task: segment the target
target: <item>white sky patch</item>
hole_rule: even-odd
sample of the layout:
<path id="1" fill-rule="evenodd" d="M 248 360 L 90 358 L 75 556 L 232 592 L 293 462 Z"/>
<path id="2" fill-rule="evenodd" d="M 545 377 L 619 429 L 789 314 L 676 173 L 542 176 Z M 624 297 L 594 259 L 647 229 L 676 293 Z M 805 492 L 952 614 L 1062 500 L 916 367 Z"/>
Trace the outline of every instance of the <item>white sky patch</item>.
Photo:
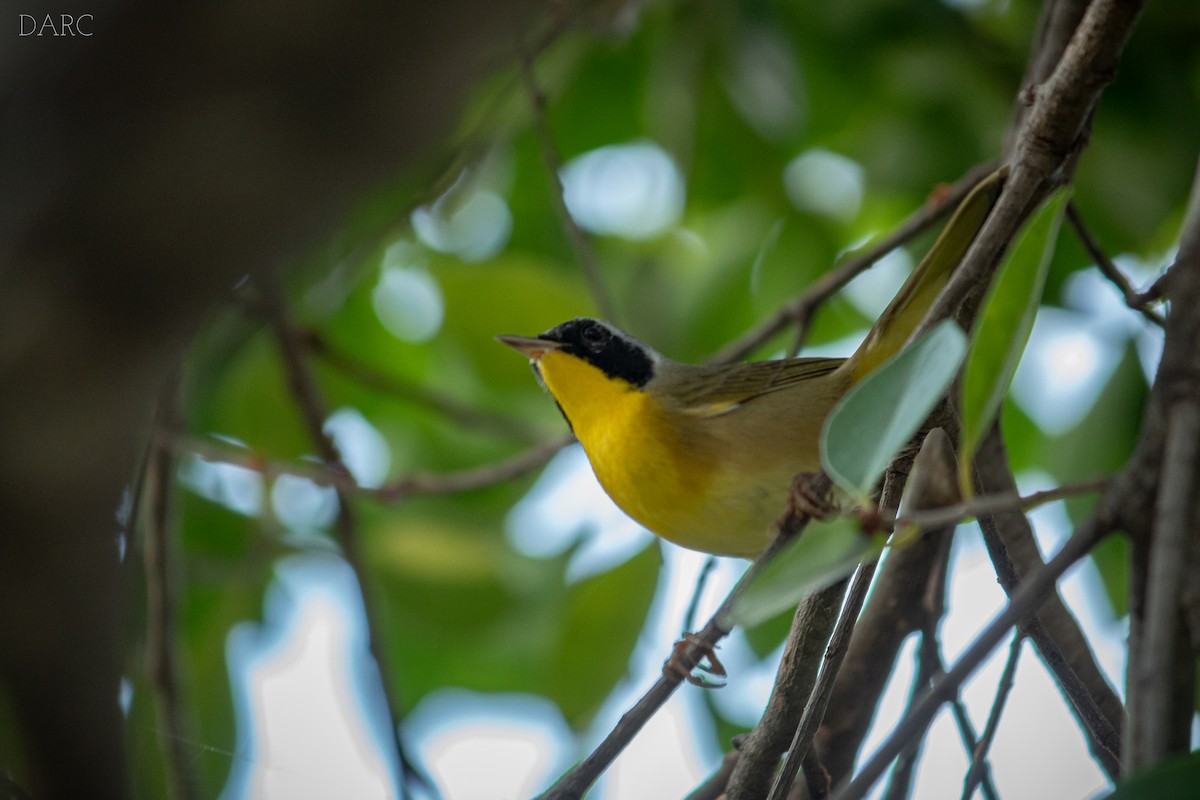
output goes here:
<path id="1" fill-rule="evenodd" d="M 386 257 L 378 280 L 372 292 L 372 305 L 381 324 L 395 337 L 405 342 L 418 343 L 427 341 L 435 336 L 440 329 L 444 316 L 444 302 L 440 287 L 430 273 L 420 266 L 388 265 Z"/>
<path id="2" fill-rule="evenodd" d="M 580 226 L 594 233 L 614 235 L 633 240 L 651 238 L 676 225 L 682 216 L 685 200 L 684 178 L 671 158 L 658 144 L 648 141 L 601 147 L 573 158 L 562 167 L 561 176 L 567 208 Z"/>
<path id="3" fill-rule="evenodd" d="M 904 248 L 898 248 L 891 251 L 880 259 L 870 268 L 856 276 L 844 289 L 849 300 L 861 313 L 873 319 L 878 318 L 890 302 L 914 267 L 913 256 Z"/>
<path id="4" fill-rule="evenodd" d="M 365 630 L 352 571 L 340 560 L 299 556 L 282 560 L 264 602 L 264 623 L 240 623 L 229 632 L 227 647 L 237 722 L 237 753 L 222 800 L 317 800 L 330 797 L 394 798 L 398 770 L 382 746 L 390 724 L 383 716 L 378 674 L 368 654 Z"/>
<path id="5" fill-rule="evenodd" d="M 863 199 L 865 178 L 862 166 L 848 157 L 820 148 L 814 148 L 797 156 L 785 167 L 782 178 L 785 190 L 793 205 L 800 211 L 809 211 L 843 222 L 851 220 L 857 215 Z"/>
<path id="6" fill-rule="evenodd" d="M 256 517 L 261 513 L 263 501 L 263 479 L 261 474 L 247 468 L 231 464 L 207 461 L 195 454 L 188 454 L 181 459 L 178 473 L 179 481 L 197 494 L 245 516 Z M 236 446 L 245 447 L 244 443 L 223 436 L 217 437 Z"/>
<path id="7" fill-rule="evenodd" d="M 344 406 L 331 414 L 323 426 L 325 431 L 333 440 L 347 468 L 358 484 L 373 489 L 382 485 L 388 474 L 391 464 L 390 448 L 382 434 L 356 409 Z"/>
<path id="8" fill-rule="evenodd" d="M 1043 430 L 1053 435 L 1065 432 L 1075 426 L 1089 411 L 1114 370 L 1121 355 L 1120 344 L 1094 330 L 1091 316 L 1054 308 L 1041 308 L 1036 320 L 1024 355 L 1013 380 L 1012 391 L 1018 403 Z"/>
<path id="9" fill-rule="evenodd" d="M 581 544 L 568 563 L 567 576 L 571 582 L 604 572 L 625 561 L 644 548 L 651 535 L 616 506 L 600 486 L 581 447 L 572 445 L 557 455 L 525 497 L 513 507 L 506 521 L 506 536 L 517 550 L 529 556 L 543 558 L 559 555 L 581 540 Z"/>
<path id="10" fill-rule="evenodd" d="M 421 760 L 447 800 L 490 800 L 532 797 L 547 786 L 556 773 L 566 768 L 573 753 L 566 745 L 572 736 L 556 707 L 544 698 L 526 695 L 495 695 L 456 690 L 442 690 L 429 696 L 406 718 L 406 732 L 411 740 L 419 742 Z"/>
<path id="11" fill-rule="evenodd" d="M 1124 338 L 1133 337 L 1137 354 L 1147 380 L 1152 381 L 1156 373 L 1163 346 L 1163 331 L 1129 308 L 1115 286 L 1094 267 L 1071 274 L 1064 287 L 1065 300 L 1072 307 L 1088 312 L 1095 327 L 1106 334 Z M 1146 261 L 1127 254 L 1115 257 L 1114 262 L 1136 289 L 1148 287 L 1161 273 L 1167 263 L 1174 259 L 1171 253 L 1160 261 Z"/>
<path id="12" fill-rule="evenodd" d="M 271 492 L 272 509 L 277 519 L 286 527 L 293 531 L 306 532 L 328 528 L 336 517 L 338 506 L 336 489 L 318 485 L 309 479 L 297 475 L 281 474 L 274 481 Z"/>

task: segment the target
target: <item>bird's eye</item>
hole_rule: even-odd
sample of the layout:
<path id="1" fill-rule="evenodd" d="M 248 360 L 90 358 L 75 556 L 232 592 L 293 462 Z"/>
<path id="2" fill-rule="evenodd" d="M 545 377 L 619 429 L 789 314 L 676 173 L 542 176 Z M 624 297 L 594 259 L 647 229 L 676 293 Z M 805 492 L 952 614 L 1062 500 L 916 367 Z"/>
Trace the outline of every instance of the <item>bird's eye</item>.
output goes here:
<path id="1" fill-rule="evenodd" d="M 595 352 L 599 352 L 607 342 L 609 338 L 609 334 L 607 330 L 599 325 L 593 324 L 589 324 L 581 330 L 580 335 L 583 342 L 591 350 Z"/>

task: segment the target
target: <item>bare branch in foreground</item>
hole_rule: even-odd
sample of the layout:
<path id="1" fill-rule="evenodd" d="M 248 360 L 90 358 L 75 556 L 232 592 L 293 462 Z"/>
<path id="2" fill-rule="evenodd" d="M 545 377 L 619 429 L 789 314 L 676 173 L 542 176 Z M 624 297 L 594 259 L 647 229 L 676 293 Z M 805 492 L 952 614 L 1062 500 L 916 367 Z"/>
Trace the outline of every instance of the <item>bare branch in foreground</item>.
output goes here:
<path id="1" fill-rule="evenodd" d="M 1111 779 L 1115 780 L 1119 773 L 1122 726 L 1125 712 L 1120 699 L 1097 664 L 1088 642 L 1078 623 L 1055 590 L 1048 594 L 1043 605 L 1021 623 L 1022 629 L 1036 647 L 1080 722 L 1092 752 Z M 1042 567 L 1042 557 L 1026 514 L 1015 511 L 999 511 L 979 517 L 985 542 L 1002 586 L 1011 599 L 1029 574 Z M 1016 488 L 998 427 L 994 427 L 982 443 L 976 464 L 979 491 L 1006 493 L 1015 492 Z M 1108 488 L 1116 492 L 1114 481 Z"/>
<path id="2" fill-rule="evenodd" d="M 854 627 L 875 574 L 877 560 L 861 563 L 851 582 L 842 611 L 833 630 L 817 680 L 796 730 L 783 765 L 777 774 L 769 796 L 770 800 L 785 800 L 802 763 L 812 763 L 815 754 L 811 753 L 812 740 L 824 716 L 837 674 L 847 651 Z M 815 781 L 822 781 L 826 789 L 828 785 L 828 775 L 818 761 L 815 765 L 818 769 L 817 774 L 806 773 L 811 793 L 824 798 L 826 791 L 812 792 Z"/>
<path id="3" fill-rule="evenodd" d="M 1133 660 L 1129 681 L 1129 722 L 1125 765 L 1131 773 L 1155 764 L 1181 748 L 1187 750 L 1192 713 L 1191 692 L 1181 677 L 1194 679 L 1191 650 L 1185 646 L 1181 605 L 1198 514 L 1196 499 L 1200 485 L 1200 402 L 1193 398 L 1178 401 L 1170 411 L 1155 520 L 1155 536 L 1150 543 L 1149 574 L 1146 583 L 1145 624 L 1137 658 Z M 1189 701 L 1180 712 L 1180 693 Z"/>
<path id="4" fill-rule="evenodd" d="M 860 618 L 816 742 L 835 786 L 845 782 L 849 777 L 903 643 L 912 634 L 925 631 L 933 632 L 944 613 L 944 590 L 950 541 L 948 529 L 940 531 L 927 528 L 924 534 L 905 545 L 889 548 L 883 559 L 871 596 Z M 927 469 L 923 464 L 930 459 L 928 436 L 915 468 L 910 494 L 914 501 L 920 495 L 930 495 L 917 505 L 922 506 L 955 501 L 959 495 L 953 462 L 953 445 L 944 438 L 940 446 L 943 455 L 951 459 L 949 467 Z"/>
<path id="5" fill-rule="evenodd" d="M 817 679 L 822 656 L 826 648 L 846 592 L 847 580 L 841 580 L 807 598 L 798 607 L 789 632 L 770 698 L 759 722 L 738 747 L 739 758 L 732 771 L 727 789 L 728 800 L 763 797 L 770 786 L 779 762 L 780 754 L 785 751 L 800 721 Z"/>
<path id="6" fill-rule="evenodd" d="M 834 795 L 834 800 L 857 800 L 865 795 L 895 757 L 912 741 L 922 735 L 941 705 L 951 697 L 1015 625 L 1039 607 L 1066 571 L 1083 557 L 1112 529 L 1113 517 L 1109 508 L 1097 511 L 1080 526 L 1052 559 L 1022 582 L 1005 609 L 985 628 L 950 670 L 932 685 L 922 698 L 850 782 Z"/>
<path id="7" fill-rule="evenodd" d="M 962 800 L 970 800 L 986 773 L 986 761 L 987 753 L 994 739 L 1003 710 L 1014 683 L 1014 677 L 1025 635 L 1018 631 L 1014 636 L 1006 664 L 998 685 L 995 699 L 982 735 L 974 751 L 969 769 L 965 779 Z"/>

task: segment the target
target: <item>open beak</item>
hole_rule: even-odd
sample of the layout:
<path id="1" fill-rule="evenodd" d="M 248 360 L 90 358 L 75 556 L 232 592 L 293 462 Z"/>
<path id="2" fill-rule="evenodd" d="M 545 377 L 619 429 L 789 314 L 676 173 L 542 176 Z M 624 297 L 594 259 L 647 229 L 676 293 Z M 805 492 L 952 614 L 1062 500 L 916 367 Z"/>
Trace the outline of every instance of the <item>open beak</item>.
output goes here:
<path id="1" fill-rule="evenodd" d="M 539 360 L 546 352 L 557 350 L 563 347 L 562 343 L 534 337 L 530 337 L 510 335 L 497 335 L 496 340 L 511 347 L 535 361 Z"/>

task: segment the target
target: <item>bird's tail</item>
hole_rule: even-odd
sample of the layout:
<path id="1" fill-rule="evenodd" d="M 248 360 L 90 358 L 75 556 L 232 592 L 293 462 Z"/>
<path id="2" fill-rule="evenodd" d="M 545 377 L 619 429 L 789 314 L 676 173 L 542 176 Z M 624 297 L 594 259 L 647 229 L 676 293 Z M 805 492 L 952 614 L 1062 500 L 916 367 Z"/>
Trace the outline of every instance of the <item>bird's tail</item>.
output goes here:
<path id="1" fill-rule="evenodd" d="M 962 201 L 931 248 L 881 315 L 861 345 L 845 364 L 855 382 L 861 379 L 899 351 L 919 325 L 959 263 L 986 219 L 1002 188 L 1009 170 L 1006 165 L 995 171 L 979 182 Z"/>

